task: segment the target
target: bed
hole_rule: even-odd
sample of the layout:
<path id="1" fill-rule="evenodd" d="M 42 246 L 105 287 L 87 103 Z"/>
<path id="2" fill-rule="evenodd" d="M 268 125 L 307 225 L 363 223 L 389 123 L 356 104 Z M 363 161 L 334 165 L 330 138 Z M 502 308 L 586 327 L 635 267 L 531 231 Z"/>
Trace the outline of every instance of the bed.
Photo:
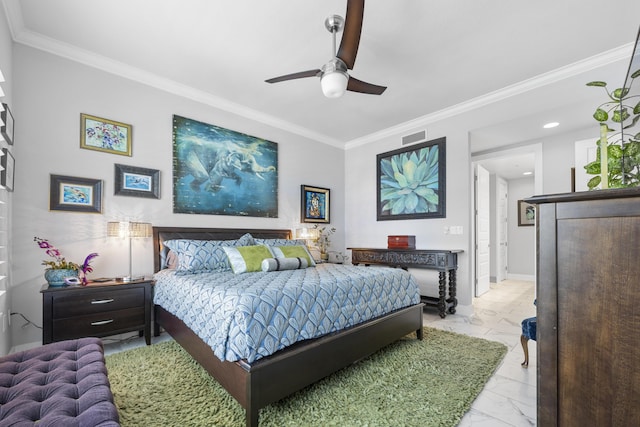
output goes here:
<path id="1" fill-rule="evenodd" d="M 375 352 L 381 348 L 412 332 L 416 332 L 418 339 L 422 339 L 422 307 L 418 301 L 357 324 L 313 338 L 291 343 L 269 355 L 249 356 L 232 362 L 215 355 L 219 352 L 216 346 L 212 347 L 209 338 L 201 338 L 187 323 L 194 324 L 188 317 L 181 320 L 170 305 L 165 298 L 159 297 L 161 304 L 154 304 L 154 335 L 158 335 L 161 327 L 168 333 L 232 395 L 246 411 L 246 426 L 258 426 L 259 409 L 279 400 Z M 238 239 L 249 234 L 256 239 L 290 239 L 290 230 L 244 229 L 222 229 L 154 227 L 154 269 L 159 279 L 167 263 L 168 249 L 164 242 L 179 239 L 214 241 Z M 368 269 L 367 273 L 376 271 L 377 267 L 350 267 Z M 328 271 L 333 267 L 321 265 L 319 271 Z M 256 273 L 263 276 L 274 273 Z M 252 272 L 243 275 L 251 278 Z M 391 269 L 380 268 L 380 272 Z"/>

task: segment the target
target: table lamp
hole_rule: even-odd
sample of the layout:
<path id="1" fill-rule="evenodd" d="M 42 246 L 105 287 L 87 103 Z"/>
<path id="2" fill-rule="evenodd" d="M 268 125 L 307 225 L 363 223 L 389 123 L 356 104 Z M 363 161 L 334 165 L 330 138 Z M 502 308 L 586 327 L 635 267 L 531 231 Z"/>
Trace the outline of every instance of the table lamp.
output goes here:
<path id="1" fill-rule="evenodd" d="M 145 276 L 133 277 L 132 272 L 132 238 L 147 238 L 152 236 L 152 226 L 150 223 L 138 222 L 121 221 L 117 222 L 108 222 L 107 227 L 107 236 L 112 237 L 129 238 L 129 275 L 121 278 L 116 279 L 125 282 L 129 282 L 141 279 Z"/>

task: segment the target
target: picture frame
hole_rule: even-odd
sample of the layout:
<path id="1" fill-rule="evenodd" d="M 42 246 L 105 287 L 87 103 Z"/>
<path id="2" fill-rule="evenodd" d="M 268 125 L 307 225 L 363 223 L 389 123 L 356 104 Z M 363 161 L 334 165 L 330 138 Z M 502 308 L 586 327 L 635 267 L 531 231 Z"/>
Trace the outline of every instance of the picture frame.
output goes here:
<path id="1" fill-rule="evenodd" d="M 446 137 L 436 139 L 412 145 L 377 155 L 377 221 L 434 218 L 446 218 Z"/>
<path id="2" fill-rule="evenodd" d="M 278 143 L 229 129 L 173 114 L 173 213 L 177 213 L 274 218 L 278 218 Z"/>
<path id="3" fill-rule="evenodd" d="M 14 145 L 14 135 L 15 123 L 14 118 L 11 112 L 9 107 L 7 103 L 2 103 L 3 110 L 0 113 L 0 118 L 2 122 L 0 128 L 0 132 L 5 140 L 9 145 Z"/>
<path id="4" fill-rule="evenodd" d="M 0 160 L 0 165 L 2 168 L 0 175 L 0 184 L 6 188 L 9 192 L 13 192 L 14 190 L 15 164 L 15 160 L 13 156 L 10 151 L 6 148 L 2 148 L 2 157 Z"/>
<path id="5" fill-rule="evenodd" d="M 301 185 L 301 222 L 306 223 L 330 223 L 330 189 L 306 185 Z"/>
<path id="6" fill-rule="evenodd" d="M 89 213 L 102 213 L 102 180 L 50 174 L 50 204 L 49 209 L 52 211 L 63 211 Z"/>
<path id="7" fill-rule="evenodd" d="M 536 206 L 527 202 L 523 200 L 518 200 L 518 226 L 534 226 L 536 218 Z"/>
<path id="8" fill-rule="evenodd" d="M 80 148 L 98 151 L 113 154 L 132 156 L 132 126 L 127 124 L 86 114 L 80 113 L 81 123 Z"/>
<path id="9" fill-rule="evenodd" d="M 115 164 L 114 195 L 160 199 L 159 184 L 159 179 L 160 171 L 155 169 L 151 169 L 120 164 Z"/>

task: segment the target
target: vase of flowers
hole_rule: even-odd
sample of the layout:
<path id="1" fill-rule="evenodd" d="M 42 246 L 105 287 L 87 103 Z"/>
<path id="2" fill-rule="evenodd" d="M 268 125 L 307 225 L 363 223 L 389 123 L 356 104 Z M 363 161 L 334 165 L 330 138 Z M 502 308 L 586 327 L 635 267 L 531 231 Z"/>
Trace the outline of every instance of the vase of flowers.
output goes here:
<path id="1" fill-rule="evenodd" d="M 96 253 L 92 253 L 87 256 L 82 264 L 78 264 L 68 261 L 62 256 L 60 251 L 54 247 L 45 239 L 34 237 L 34 240 L 40 248 L 44 249 L 47 255 L 55 260 L 45 260 L 41 263 L 47 267 L 44 276 L 50 286 L 65 286 L 65 279 L 74 278 L 80 278 L 82 286 L 87 284 L 87 274 L 93 271 L 90 265 L 91 260 L 99 255 Z"/>

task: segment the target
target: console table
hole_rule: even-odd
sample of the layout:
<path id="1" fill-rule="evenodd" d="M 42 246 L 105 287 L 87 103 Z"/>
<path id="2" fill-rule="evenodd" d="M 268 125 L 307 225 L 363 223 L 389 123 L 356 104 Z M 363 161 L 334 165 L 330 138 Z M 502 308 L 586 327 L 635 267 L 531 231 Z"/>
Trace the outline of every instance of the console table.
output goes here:
<path id="1" fill-rule="evenodd" d="M 423 304 L 437 307 L 441 318 L 446 317 L 447 308 L 450 314 L 455 314 L 457 304 L 456 287 L 457 254 L 463 252 L 462 250 L 433 250 L 411 249 L 383 249 L 361 248 L 348 248 L 352 253 L 352 262 L 355 266 L 361 263 L 366 265 L 377 264 L 406 269 L 410 268 L 419 268 L 435 270 L 439 271 L 439 297 L 420 296 Z M 448 299 L 447 296 L 447 273 L 448 277 Z"/>

